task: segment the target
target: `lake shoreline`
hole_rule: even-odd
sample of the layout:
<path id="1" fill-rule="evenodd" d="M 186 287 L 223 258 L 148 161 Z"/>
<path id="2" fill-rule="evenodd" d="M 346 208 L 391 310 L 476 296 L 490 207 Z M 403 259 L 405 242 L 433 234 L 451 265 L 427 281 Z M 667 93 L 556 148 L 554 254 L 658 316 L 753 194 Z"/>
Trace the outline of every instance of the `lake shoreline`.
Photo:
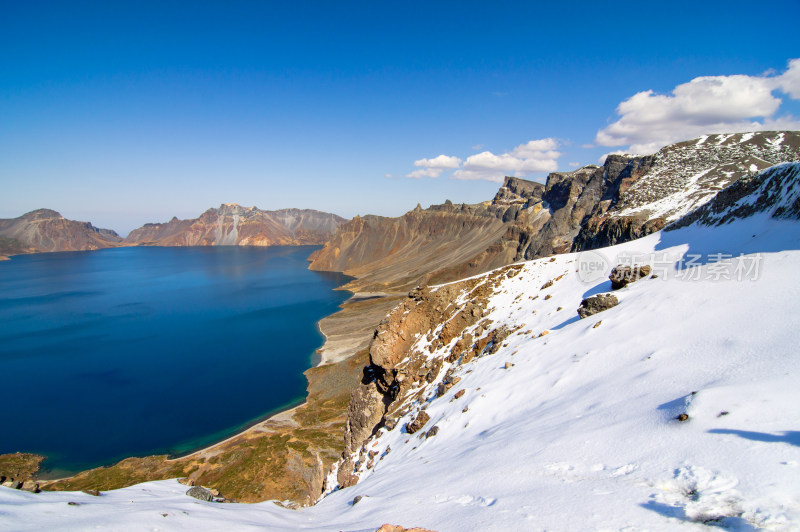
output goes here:
<path id="1" fill-rule="evenodd" d="M 156 390 L 143 403 L 135 387 L 114 396 L 105 411 L 123 413 L 129 407 L 115 404 L 122 400 L 132 408 L 155 413 L 165 410 L 152 404 L 162 398 L 156 392 L 168 389 L 171 397 L 179 393 L 176 378 L 202 389 L 219 388 L 219 396 L 207 404 L 208 415 L 182 401 L 176 411 L 189 410 L 190 419 L 174 430 L 161 433 L 161 418 L 123 416 L 106 428 L 94 424 L 77 408 L 71 417 L 60 416 L 63 425 L 75 428 L 71 436 L 63 441 L 54 434 L 53 413 L 39 417 L 38 409 L 32 409 L 27 423 L 16 422 L 19 415 L 7 412 L 6 422 L 21 437 L 7 440 L 2 453 L 26 450 L 55 458 L 42 465 L 41 479 L 67 478 L 98 464 L 113 464 L 127 457 L 169 452 L 171 458 L 180 458 L 215 446 L 266 422 L 284 420 L 307 399 L 308 382 L 301 374 L 317 365 L 315 350 L 325 345 L 326 337 L 319 330 L 319 320 L 335 312 L 350 294 L 333 291 L 350 280 L 345 275 L 308 272 L 305 258 L 318 246 L 235 247 L 230 254 L 227 250 L 204 247 L 150 250 L 129 248 L 104 250 L 100 253 L 47 253 L 23 254 L 14 269 L 4 262 L 4 319 L 28 316 L 24 329 L 14 331 L 13 342 L 5 342 L 0 361 L 8 371 L 22 348 L 43 358 L 42 363 L 57 368 L 67 363 L 67 355 L 45 350 L 33 336 L 33 329 L 79 331 L 66 337 L 37 334 L 45 342 L 61 341 L 65 346 L 77 346 L 78 336 L 85 328 L 80 319 L 53 313 L 80 304 L 83 308 L 94 309 L 93 324 L 103 319 L 105 341 L 80 352 L 81 359 L 70 363 L 65 372 L 52 370 L 57 386 L 70 386 L 75 397 L 108 396 L 104 389 L 120 378 L 130 378 L 128 387 L 150 382 L 139 370 L 145 362 L 133 362 L 128 370 L 128 360 L 159 358 L 163 373 L 154 374 Z M 129 263 L 133 256 L 148 267 L 157 267 L 158 288 L 131 300 L 128 293 L 118 294 L 117 281 L 128 287 L 127 292 L 141 288 L 125 281 L 129 267 L 115 269 L 114 264 Z M 144 337 L 157 340 L 165 333 L 179 343 L 154 351 L 142 345 L 126 348 L 116 361 L 97 365 L 116 345 L 116 329 L 132 327 Z M 175 306 L 174 288 L 191 297 L 181 306 L 191 311 L 174 324 L 153 311 L 166 296 L 170 310 Z M 103 430 L 121 423 L 128 428 L 117 434 L 115 442 L 95 449 L 79 442 L 104 441 Z M 197 260 L 214 266 L 210 283 L 225 282 L 225 288 L 197 286 L 206 276 Z M 82 278 L 53 284 L 52 275 L 58 275 L 63 263 L 73 277 L 76 271 Z M 230 373 L 246 375 L 250 375 L 243 384 L 229 378 L 226 386 L 216 387 L 214 380 Z M 287 398 L 261 414 L 257 407 L 283 395 L 288 390 Z M 93 379 L 74 390 L 77 374 Z M 263 368 L 277 363 L 287 368 L 280 374 Z M 233 430 L 213 428 L 230 418 Z M 96 287 L 86 288 L 86 283 L 95 281 L 98 271 L 103 275 Z M 236 414 L 254 417 L 236 426 Z M 127 432 L 141 430 L 144 437 L 127 438 Z M 12 368 L 22 367 L 21 379 L 26 378 L 28 370 L 16 361 Z M 186 266 L 175 262 L 174 253 L 188 261 Z M 232 396 L 224 390 L 231 386 L 241 386 Z M 217 374 L 219 363 L 233 369 Z M 180 335 L 196 330 L 187 343 Z M 209 343 L 203 335 L 210 329 L 214 338 Z M 232 297 L 226 298 L 223 290 L 236 290 Z M 187 374 L 181 369 L 191 362 L 192 371 Z M 158 328 L 154 335 L 141 326 Z M 228 410 L 223 418 L 211 413 Z M 233 357 L 217 358 L 228 350 Z M 296 271 L 284 279 L 282 271 Z M 237 408 L 243 398 L 250 403 Z M 172 377 L 177 369 L 184 377 Z M 78 398 L 83 405 L 95 404 Z M 278 376 L 290 372 L 291 379 Z M 176 277 L 190 274 L 185 281 Z M 199 379 L 192 376 L 202 370 Z"/>

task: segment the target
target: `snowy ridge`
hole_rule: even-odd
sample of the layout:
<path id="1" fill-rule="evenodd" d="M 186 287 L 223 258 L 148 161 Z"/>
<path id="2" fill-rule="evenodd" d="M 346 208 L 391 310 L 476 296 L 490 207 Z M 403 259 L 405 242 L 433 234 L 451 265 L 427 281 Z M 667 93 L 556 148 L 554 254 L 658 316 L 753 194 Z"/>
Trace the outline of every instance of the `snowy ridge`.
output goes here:
<path id="1" fill-rule="evenodd" d="M 705 225 L 719 225 L 737 218 L 744 218 L 760 211 L 776 218 L 800 218 L 800 163 L 784 163 L 770 168 L 754 176 L 741 179 L 720 193 L 711 201 L 674 224 L 672 228 L 684 227 L 696 221 Z"/>
<path id="2" fill-rule="evenodd" d="M 709 135 L 663 148 L 656 154 L 653 168 L 621 195 L 614 214 L 618 216 L 631 216 L 646 212 L 650 218 L 662 217 L 670 221 L 674 221 L 709 201 L 721 190 L 741 177 L 750 175 L 780 162 L 800 160 L 800 132 L 789 131 L 785 132 L 769 132 Z"/>

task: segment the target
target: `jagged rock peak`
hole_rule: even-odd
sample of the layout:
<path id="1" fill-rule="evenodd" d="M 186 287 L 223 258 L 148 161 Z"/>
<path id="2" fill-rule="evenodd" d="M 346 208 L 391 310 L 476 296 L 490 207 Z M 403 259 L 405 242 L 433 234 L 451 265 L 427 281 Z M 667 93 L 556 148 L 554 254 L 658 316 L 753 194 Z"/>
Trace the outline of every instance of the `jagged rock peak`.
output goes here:
<path id="1" fill-rule="evenodd" d="M 215 209 L 209 209 L 215 211 L 219 215 L 244 215 L 251 212 L 260 210 L 254 206 L 250 207 L 245 207 L 240 205 L 236 203 L 222 203 L 219 208 Z"/>
<path id="2" fill-rule="evenodd" d="M 495 205 L 510 205 L 514 204 L 523 205 L 540 201 L 545 188 L 543 184 L 514 177 L 506 176 L 503 186 L 499 189 L 492 202 Z"/>

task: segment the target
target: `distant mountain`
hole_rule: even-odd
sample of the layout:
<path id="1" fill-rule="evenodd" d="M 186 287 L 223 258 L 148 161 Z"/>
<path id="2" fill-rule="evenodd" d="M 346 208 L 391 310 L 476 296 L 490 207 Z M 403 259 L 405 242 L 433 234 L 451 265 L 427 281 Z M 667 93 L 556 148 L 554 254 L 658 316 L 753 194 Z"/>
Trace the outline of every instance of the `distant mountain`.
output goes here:
<path id="1" fill-rule="evenodd" d="M 49 209 L 39 209 L 12 219 L 0 219 L 0 255 L 10 255 L 26 253 L 61 251 L 92 250 L 120 246 L 122 239 L 115 231 L 94 227 L 90 222 L 82 222 L 65 219 L 60 213 Z"/>
<path id="2" fill-rule="evenodd" d="M 284 245 L 304 245 L 321 244 L 328 240 L 336 230 L 346 219 L 333 214 L 313 210 L 287 209 L 272 211 L 261 210 L 255 207 L 245 207 L 235 204 L 224 204 L 217 208 L 210 208 L 197 218 L 182 220 L 175 218 L 166 223 L 149 223 L 131 232 L 124 240 L 124 245 L 175 246 L 203 246 L 224 245 L 261 246 Z"/>
<path id="3" fill-rule="evenodd" d="M 800 131 L 785 131 L 706 136 L 665 147 L 652 156 L 609 155 L 602 166 L 590 165 L 571 172 L 549 174 L 545 185 L 509 176 L 492 201 L 474 205 L 448 203 L 423 209 L 419 207 L 398 218 L 372 216 L 358 217 L 342 225 L 325 247 L 312 256 L 311 269 L 341 271 L 357 278 L 349 287 L 366 291 L 404 291 L 420 283 L 449 281 L 480 273 L 517 261 L 606 246 L 641 237 L 653 232 L 709 201 L 718 192 L 736 180 L 778 163 L 800 160 Z"/>

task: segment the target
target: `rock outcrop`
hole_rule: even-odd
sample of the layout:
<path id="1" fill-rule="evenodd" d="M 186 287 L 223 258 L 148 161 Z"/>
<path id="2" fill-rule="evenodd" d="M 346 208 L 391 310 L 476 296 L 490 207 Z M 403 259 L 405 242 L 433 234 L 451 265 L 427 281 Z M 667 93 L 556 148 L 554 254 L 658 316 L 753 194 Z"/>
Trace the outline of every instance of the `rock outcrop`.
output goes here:
<path id="1" fill-rule="evenodd" d="M 165 223 L 149 223 L 131 232 L 124 240 L 124 245 L 175 246 L 202 246 L 223 245 L 262 246 L 285 245 L 318 245 L 327 241 L 345 219 L 333 214 L 312 210 L 286 209 L 275 211 L 266 211 L 253 207 L 243 207 L 236 204 L 224 204 L 217 208 L 209 209 L 196 219 L 179 220 L 177 217 Z"/>
<path id="2" fill-rule="evenodd" d="M 49 209 L 39 209 L 12 219 L 0 219 L 0 255 L 11 255 L 42 252 L 92 250 L 119 246 L 123 239 L 112 230 L 93 227 L 92 223 L 75 221 L 64 218 L 60 213 Z"/>

